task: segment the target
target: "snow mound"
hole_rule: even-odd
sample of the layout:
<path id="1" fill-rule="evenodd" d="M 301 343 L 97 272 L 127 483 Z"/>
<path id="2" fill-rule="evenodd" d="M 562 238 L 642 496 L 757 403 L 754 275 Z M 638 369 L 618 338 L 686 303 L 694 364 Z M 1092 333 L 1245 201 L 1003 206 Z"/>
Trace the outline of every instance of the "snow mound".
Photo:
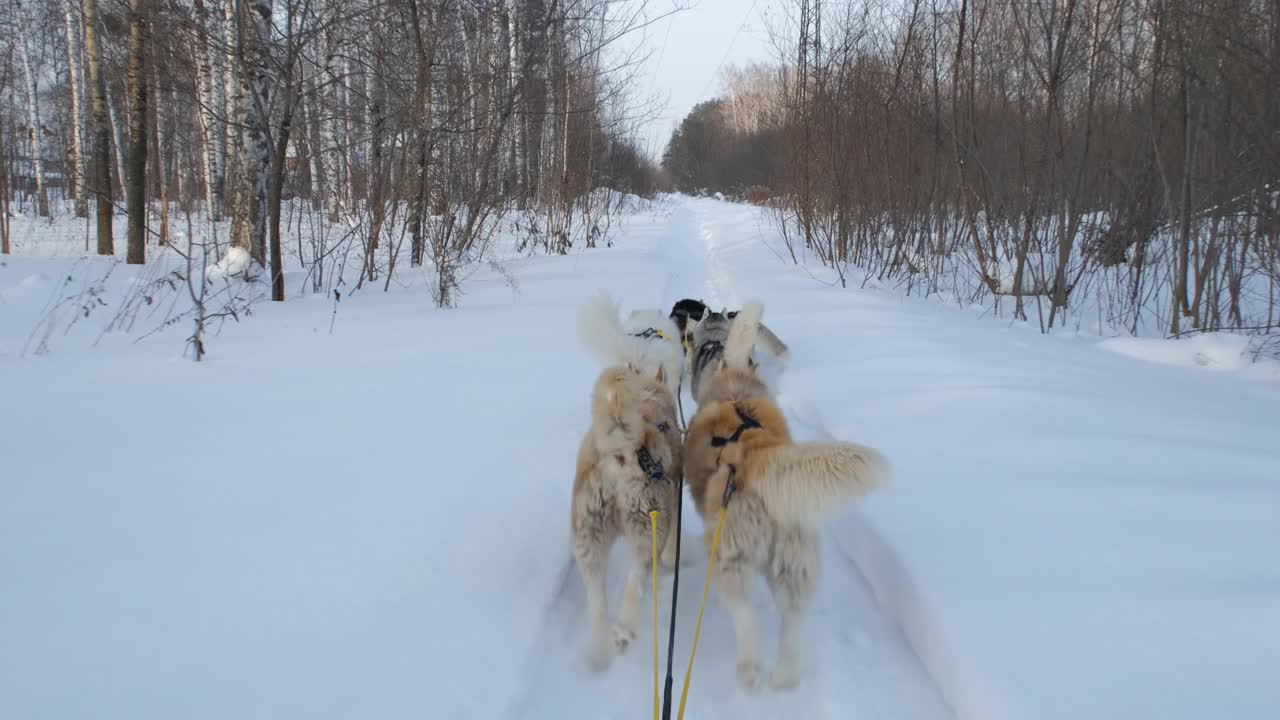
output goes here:
<path id="1" fill-rule="evenodd" d="M 27 276 L 13 286 L 8 292 L 15 297 L 28 297 L 47 292 L 51 284 L 51 279 L 46 273 L 35 273 Z"/>
<path id="2" fill-rule="evenodd" d="M 228 253 L 215 265 L 206 270 L 206 279 L 211 282 L 215 282 L 239 276 L 243 276 L 253 264 L 253 259 L 247 251 L 240 247 L 232 247 Z"/>
<path id="3" fill-rule="evenodd" d="M 1186 367 L 1196 367 L 1232 371 L 1245 370 L 1254 364 L 1254 354 L 1250 349 L 1250 338 L 1244 335 L 1225 333 L 1203 333 L 1183 339 L 1117 337 L 1100 342 L 1102 349 L 1155 363 Z"/>

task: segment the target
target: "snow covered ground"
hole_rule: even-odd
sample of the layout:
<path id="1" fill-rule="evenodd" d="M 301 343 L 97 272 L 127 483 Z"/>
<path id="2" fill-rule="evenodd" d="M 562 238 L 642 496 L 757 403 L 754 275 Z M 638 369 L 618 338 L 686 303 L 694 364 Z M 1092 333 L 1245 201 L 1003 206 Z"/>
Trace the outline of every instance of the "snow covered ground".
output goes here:
<path id="1" fill-rule="evenodd" d="M 466 282 L 458 310 L 435 310 L 421 284 L 333 298 L 299 293 L 282 305 L 263 304 L 210 340 L 208 363 L 183 360 L 185 321 L 134 342 L 152 323 L 102 334 L 114 308 L 158 271 L 119 266 L 100 284 L 105 263 L 59 252 L 0 261 L 0 718 L 448 718 L 639 717 L 651 712 L 651 627 L 646 616 L 636 645 L 601 676 L 583 669 L 583 590 L 568 555 L 568 500 L 575 455 L 597 366 L 575 338 L 576 311 L 594 289 L 607 286 L 626 308 L 669 306 L 685 294 L 732 308 L 753 297 L 765 301 L 765 320 L 791 347 L 793 361 L 776 385 L 797 437 L 839 437 L 878 446 L 894 461 L 894 483 L 824 529 L 824 578 L 808 621 L 803 683 L 796 692 L 747 694 L 734 683 L 732 627 L 711 592 L 686 717 L 702 718 L 1272 718 L 1280 704 L 1280 564 L 1280 383 L 1272 367 L 1239 364 L 1228 342 L 1200 341 L 1209 363 L 1179 363 L 1169 347 L 1039 333 L 964 310 L 875 288 L 840 290 L 823 270 L 786 264 L 756 209 L 717 201 L 679 198 L 661 212 L 632 216 L 611 248 L 503 261 L 512 279 L 486 267 Z M 678 693 L 706 565 L 699 557 L 682 574 L 675 662 Z M 47 322 L 50 297 L 66 295 L 65 277 L 103 303 L 66 331 L 80 305 L 68 302 L 56 324 Z M 757 593 L 767 652 L 777 623 L 766 590 Z M 626 563 L 619 547 L 609 573 L 615 605 Z M 49 353 L 21 357 L 35 331 L 48 337 Z M 664 658 L 668 579 L 661 604 Z M 702 529 L 689 511 L 686 533 Z"/>

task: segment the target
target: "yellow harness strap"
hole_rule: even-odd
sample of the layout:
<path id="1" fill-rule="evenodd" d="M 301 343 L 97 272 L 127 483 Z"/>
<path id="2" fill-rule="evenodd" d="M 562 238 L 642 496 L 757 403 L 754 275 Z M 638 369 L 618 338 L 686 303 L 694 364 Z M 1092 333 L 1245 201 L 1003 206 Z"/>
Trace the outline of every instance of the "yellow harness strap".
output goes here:
<path id="1" fill-rule="evenodd" d="M 659 686 L 658 618 L 658 559 L 657 526 L 658 510 L 650 510 L 649 515 L 651 522 L 653 587 L 653 661 L 654 665 L 653 676 L 654 711 L 654 720 L 659 720 L 660 709 Z"/>
<path id="2" fill-rule="evenodd" d="M 707 593 L 712 585 L 712 574 L 716 567 L 716 552 L 719 547 L 719 534 L 724 526 L 724 513 L 728 508 L 728 499 L 733 493 L 733 466 L 730 464 L 730 472 L 724 491 L 724 499 L 716 519 L 716 531 L 712 535 L 712 549 L 707 561 L 707 582 L 703 586 L 703 600 L 698 607 L 698 623 L 694 623 L 694 643 L 689 653 L 689 669 L 685 670 L 685 687 L 680 692 L 680 709 L 676 713 L 676 720 L 684 720 L 685 714 L 685 701 L 689 699 L 689 681 L 694 675 L 694 656 L 698 654 L 698 637 L 703 631 L 703 611 L 707 609 Z"/>

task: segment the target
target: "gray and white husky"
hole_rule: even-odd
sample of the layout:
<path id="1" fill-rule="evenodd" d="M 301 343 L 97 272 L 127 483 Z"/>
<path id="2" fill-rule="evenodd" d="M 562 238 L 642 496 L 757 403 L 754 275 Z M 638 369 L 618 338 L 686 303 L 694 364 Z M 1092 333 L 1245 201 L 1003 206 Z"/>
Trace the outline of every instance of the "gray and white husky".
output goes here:
<path id="1" fill-rule="evenodd" d="M 699 319 L 689 325 L 689 346 L 686 360 L 690 375 L 691 387 L 695 400 L 701 402 L 699 392 L 703 379 L 717 364 L 724 355 L 724 349 L 738 312 L 723 310 L 719 312 L 712 311 L 708 308 Z M 769 354 L 775 356 L 784 366 L 789 360 L 789 348 L 771 330 L 759 323 L 755 338 Z M 754 359 L 748 358 L 752 368 L 756 365 Z"/>

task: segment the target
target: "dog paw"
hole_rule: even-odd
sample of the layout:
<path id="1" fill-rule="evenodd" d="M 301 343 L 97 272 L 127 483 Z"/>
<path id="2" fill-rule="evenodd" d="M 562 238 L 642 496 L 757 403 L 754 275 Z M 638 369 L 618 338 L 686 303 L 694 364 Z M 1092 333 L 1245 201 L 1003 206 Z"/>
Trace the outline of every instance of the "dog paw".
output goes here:
<path id="1" fill-rule="evenodd" d="M 615 625 L 613 629 L 613 638 L 614 644 L 619 654 L 625 653 L 636 637 L 636 633 L 634 629 L 627 628 L 620 625 Z"/>
<path id="2" fill-rule="evenodd" d="M 748 690 L 758 690 L 761 686 L 764 673 L 761 664 L 758 660 L 750 659 L 739 660 L 737 666 L 737 676 L 740 684 Z"/>
<path id="3" fill-rule="evenodd" d="M 773 671 L 770 678 L 771 686 L 777 690 L 789 690 L 795 688 L 799 683 L 799 674 L 796 666 L 792 663 L 780 663 Z"/>

